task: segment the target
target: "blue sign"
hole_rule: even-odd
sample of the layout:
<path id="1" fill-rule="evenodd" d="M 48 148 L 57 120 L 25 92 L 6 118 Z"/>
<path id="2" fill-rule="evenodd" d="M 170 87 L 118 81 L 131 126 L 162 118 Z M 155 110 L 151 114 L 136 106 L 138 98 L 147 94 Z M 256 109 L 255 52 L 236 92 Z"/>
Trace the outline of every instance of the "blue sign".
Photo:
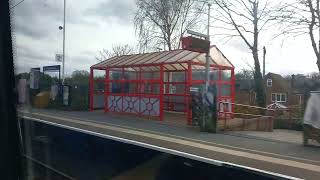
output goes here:
<path id="1" fill-rule="evenodd" d="M 31 71 L 40 71 L 40 68 L 31 68 Z"/>
<path id="2" fill-rule="evenodd" d="M 60 71 L 60 65 L 54 65 L 52 66 L 44 66 L 43 68 L 43 72 L 48 71 Z"/>

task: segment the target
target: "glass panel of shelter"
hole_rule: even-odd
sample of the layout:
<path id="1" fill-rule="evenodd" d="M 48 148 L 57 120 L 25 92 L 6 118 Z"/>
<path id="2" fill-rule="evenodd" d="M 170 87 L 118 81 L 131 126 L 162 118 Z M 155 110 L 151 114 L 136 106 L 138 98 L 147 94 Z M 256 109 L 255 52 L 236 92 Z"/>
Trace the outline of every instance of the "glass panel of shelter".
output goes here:
<path id="1" fill-rule="evenodd" d="M 103 70 L 94 70 L 93 78 L 94 82 L 93 85 L 93 89 L 95 94 L 100 94 L 104 93 L 105 89 L 105 71 Z"/>
<path id="2" fill-rule="evenodd" d="M 158 71 L 145 71 L 148 69 L 138 68 L 124 68 L 122 73 L 122 68 L 114 68 L 109 70 L 109 78 L 111 82 L 109 84 L 109 92 L 112 93 L 122 93 L 139 94 L 143 93 L 148 94 L 159 94 L 160 90 L 160 86 L 158 85 L 160 76 L 160 72 Z M 142 71 L 136 71 L 133 69 L 138 69 Z"/>
<path id="3" fill-rule="evenodd" d="M 187 108 L 186 102 L 186 98 L 188 97 L 185 97 L 187 92 L 186 93 L 187 77 L 187 71 L 185 70 L 179 70 L 181 71 L 175 70 L 167 70 L 164 74 L 164 109 L 171 111 L 175 111 L 186 112 L 186 106 Z"/>
<path id="4" fill-rule="evenodd" d="M 130 68 L 115 68 L 109 69 L 109 92 L 112 93 L 137 94 L 148 94 L 159 95 L 160 91 L 160 71 L 151 71 L 161 69 L 158 67 L 151 68 L 149 67 L 132 67 Z M 173 103 L 185 105 L 185 97 L 189 92 L 189 88 L 187 88 L 187 70 L 178 71 L 174 71 L 164 71 L 164 106 L 168 108 L 168 103 Z M 210 84 L 216 84 L 217 92 L 218 97 L 226 98 L 231 97 L 231 70 L 221 70 L 215 67 L 211 68 L 210 75 Z M 204 82 L 204 67 L 202 66 L 193 65 L 192 76 L 192 88 L 197 88 L 200 90 L 201 86 Z M 100 84 L 99 89 L 101 89 L 100 86 L 103 87 L 104 86 Z M 185 109 L 184 107 L 179 109 Z"/>

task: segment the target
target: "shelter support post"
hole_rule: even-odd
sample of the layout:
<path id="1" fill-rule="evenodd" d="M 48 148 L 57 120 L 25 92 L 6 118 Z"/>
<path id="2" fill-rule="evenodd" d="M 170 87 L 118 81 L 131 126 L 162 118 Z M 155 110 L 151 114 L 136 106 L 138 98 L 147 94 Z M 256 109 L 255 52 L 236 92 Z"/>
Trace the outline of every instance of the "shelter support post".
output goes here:
<path id="1" fill-rule="evenodd" d="M 187 83 L 186 94 L 188 96 L 184 97 L 187 99 L 187 105 L 186 103 L 187 109 L 186 107 L 187 111 L 187 124 L 190 125 L 191 125 L 192 119 L 192 112 L 190 107 L 191 105 L 191 100 L 190 89 L 192 85 L 192 66 L 191 62 L 188 62 L 187 76 L 186 81 L 187 79 L 186 85 Z"/>
<path id="2" fill-rule="evenodd" d="M 231 95 L 232 107 L 231 111 L 234 112 L 231 114 L 231 118 L 234 118 L 234 114 L 232 114 L 236 111 L 234 111 L 235 106 L 234 108 L 235 98 L 235 75 L 234 68 L 232 68 L 231 71 Z"/>
<path id="3" fill-rule="evenodd" d="M 135 83 L 135 91 L 133 92 L 138 93 L 140 93 L 139 88 L 139 84 L 141 83 Z M 139 71 L 135 71 L 135 80 L 139 80 L 140 68 Z"/>
<path id="4" fill-rule="evenodd" d="M 121 110 L 123 113 L 124 109 L 124 79 L 125 81 L 124 74 L 124 67 L 122 67 L 121 70 L 121 76 L 120 80 L 121 88 Z"/>
<path id="5" fill-rule="evenodd" d="M 93 73 L 93 68 L 90 68 L 90 72 L 89 83 L 89 110 L 92 111 L 93 111 L 93 104 L 94 88 L 94 81 L 93 77 L 94 77 L 93 75 L 94 71 Z"/>
<path id="6" fill-rule="evenodd" d="M 110 78 L 109 75 L 109 71 L 108 67 L 105 71 L 105 89 L 104 93 L 105 92 L 104 111 L 107 112 L 108 112 L 108 107 L 110 106 L 108 106 L 109 90 L 109 82 Z"/>
<path id="7" fill-rule="evenodd" d="M 150 92 L 153 93 L 153 88 L 154 84 L 151 84 L 150 87 Z M 151 76 L 153 80 L 154 78 L 154 72 L 151 72 Z"/>
<path id="8" fill-rule="evenodd" d="M 221 97 L 222 95 L 222 89 L 221 85 L 222 87 L 221 81 L 222 83 L 222 70 L 220 67 L 218 70 L 218 79 L 217 83 L 218 81 L 217 86 L 217 93 L 218 97 Z"/>
<path id="9" fill-rule="evenodd" d="M 169 78 L 170 74 L 169 72 L 166 72 L 167 76 L 167 78 L 166 82 L 170 82 L 170 76 Z M 164 93 L 169 94 L 170 92 L 169 91 L 170 87 L 166 87 L 165 91 L 167 91 Z M 168 83 L 168 85 L 169 85 L 169 84 Z"/>
<path id="10" fill-rule="evenodd" d="M 167 72 L 166 90 L 166 94 L 170 94 L 170 92 L 171 84 L 168 82 L 172 82 L 170 80 L 171 78 L 169 77 L 173 74 L 171 72 Z M 167 110 L 173 110 L 171 104 L 172 104 L 171 100 L 171 96 L 167 96 L 166 99 L 167 97 Z"/>
<path id="11" fill-rule="evenodd" d="M 138 81 L 139 79 L 138 88 L 138 93 L 137 91 L 138 94 L 143 93 L 144 93 L 142 90 L 142 88 L 143 84 L 141 83 L 142 77 L 142 69 L 143 68 L 139 67 L 139 77 Z M 141 96 L 139 96 L 139 114 L 141 111 Z M 139 115 L 141 115 L 140 113 Z"/>
<path id="12" fill-rule="evenodd" d="M 184 88 L 185 86 L 184 91 L 184 114 L 188 119 L 188 109 L 190 108 L 188 102 L 187 94 L 189 86 L 188 88 L 188 70 L 187 68 L 184 72 L 184 78 L 185 76 L 184 83 Z"/>
<path id="13" fill-rule="evenodd" d="M 163 65 L 160 65 L 160 96 L 159 105 L 160 103 L 159 109 L 159 113 L 160 121 L 163 121 L 163 106 L 164 90 L 164 74 Z"/>

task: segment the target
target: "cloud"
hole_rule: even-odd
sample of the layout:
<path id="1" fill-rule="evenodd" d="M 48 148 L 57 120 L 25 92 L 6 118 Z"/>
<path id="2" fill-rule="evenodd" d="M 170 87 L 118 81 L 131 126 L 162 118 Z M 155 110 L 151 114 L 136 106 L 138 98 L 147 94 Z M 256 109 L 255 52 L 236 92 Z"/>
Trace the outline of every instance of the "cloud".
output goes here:
<path id="1" fill-rule="evenodd" d="M 67 1 L 66 32 L 66 75 L 70 74 L 75 70 L 88 70 L 91 65 L 97 63 L 96 57 L 99 50 L 111 48 L 113 44 L 126 44 L 135 45 L 136 39 L 132 18 L 136 7 L 134 0 L 115 0 L 75 1 Z M 12 10 L 13 39 L 15 47 L 15 58 L 16 70 L 19 72 L 29 71 L 33 67 L 39 67 L 58 64 L 54 59 L 55 53 L 62 53 L 62 32 L 58 28 L 63 22 L 63 1 L 51 0 L 26 0 Z M 258 44 L 267 46 L 267 72 L 285 73 L 306 72 L 317 71 L 315 63 L 315 58 L 310 45 L 310 41 L 308 37 L 301 38 L 288 43 L 282 48 L 278 47 L 280 43 L 276 41 L 272 44 L 267 44 L 268 40 L 265 36 L 261 36 Z M 236 67 L 236 69 L 247 68 L 246 63 L 253 64 L 252 54 L 241 39 L 234 39 L 225 44 L 218 42 L 213 37 L 212 43 L 217 45 Z M 216 29 L 212 28 L 211 34 L 215 33 Z"/>
<path id="2" fill-rule="evenodd" d="M 60 5 L 56 1 L 34 0 L 27 0 L 29 1 L 24 1 L 13 9 L 11 11 L 11 16 L 13 28 L 13 33 L 18 36 L 24 35 L 23 36 L 38 40 L 43 39 L 50 39 L 54 32 L 58 30 L 59 21 L 62 17 L 61 13 L 62 11 Z"/>
<path id="3" fill-rule="evenodd" d="M 26 36 L 31 38 L 38 39 L 47 38 L 50 33 L 50 32 L 47 27 L 42 26 L 41 23 L 34 21 L 36 22 L 28 23 L 24 23 L 26 22 L 22 19 L 17 19 L 14 23 L 14 33 L 15 33 Z"/>
<path id="4" fill-rule="evenodd" d="M 132 18 L 134 11 L 135 6 L 134 1 L 122 0 L 112 1 L 110 0 L 106 2 L 102 2 L 98 4 L 94 7 L 87 10 L 85 14 L 89 16 L 92 16 L 99 17 L 105 20 L 108 19 L 112 18 L 121 23 L 127 23 L 127 22 L 132 20 Z"/>
<path id="5" fill-rule="evenodd" d="M 28 71 L 33 67 L 41 67 L 47 65 L 53 65 L 58 63 L 54 61 L 54 55 L 57 53 L 61 53 L 62 49 L 62 32 L 58 28 L 63 23 L 63 1 L 43 0 L 29 0 L 23 2 L 11 10 L 12 28 L 15 64 L 16 73 Z M 75 2 L 67 1 L 67 9 L 66 24 L 67 30 L 66 35 L 70 34 L 70 30 L 74 35 L 73 26 L 81 27 L 78 29 L 81 29 L 92 24 L 88 19 L 83 16 L 83 11 L 90 7 L 84 3 L 73 6 Z M 77 56 L 81 50 L 74 50 L 72 42 L 67 35 L 67 44 L 66 49 L 67 51 L 66 58 L 72 59 L 75 53 Z M 70 65 L 70 67 L 82 67 L 76 65 Z M 84 59 L 83 60 L 81 64 L 85 64 Z M 77 37 L 81 43 L 81 38 Z M 73 53 L 68 53 L 68 51 L 73 51 Z M 16 2 L 12 2 L 12 4 L 16 4 Z M 78 56 L 77 59 L 81 59 Z"/>
<path id="6" fill-rule="evenodd" d="M 55 36 L 55 34 L 58 30 L 58 26 L 63 25 L 63 1 L 47 0 L 29 0 L 23 2 L 16 7 L 11 11 L 12 15 L 12 20 L 15 33 L 27 36 L 35 39 L 50 38 L 50 36 Z M 89 20 L 82 15 L 82 8 L 74 7 L 70 2 L 66 6 L 66 24 L 80 24 L 84 25 L 89 24 L 93 24 Z"/>
<path id="7" fill-rule="evenodd" d="M 22 46 L 18 48 L 18 52 L 19 56 L 23 56 L 21 57 L 37 60 L 49 60 L 53 58 L 49 56 L 47 56 L 49 55 L 44 52 L 43 53 L 36 51 L 33 49 L 27 46 Z"/>
<path id="8" fill-rule="evenodd" d="M 15 61 L 15 68 L 16 72 L 29 72 L 30 70 L 30 68 L 39 67 L 48 64 L 52 65 L 57 62 L 54 61 L 54 56 L 49 56 L 52 55 L 45 52 L 47 51 L 42 51 L 38 49 L 33 48 L 29 46 L 19 45 L 18 44 L 16 48 Z"/>
<path id="9" fill-rule="evenodd" d="M 245 43 L 240 37 L 237 37 L 233 39 L 226 44 L 229 45 L 229 46 L 234 48 L 239 51 L 246 52 L 250 52 L 250 49 L 249 48 Z"/>

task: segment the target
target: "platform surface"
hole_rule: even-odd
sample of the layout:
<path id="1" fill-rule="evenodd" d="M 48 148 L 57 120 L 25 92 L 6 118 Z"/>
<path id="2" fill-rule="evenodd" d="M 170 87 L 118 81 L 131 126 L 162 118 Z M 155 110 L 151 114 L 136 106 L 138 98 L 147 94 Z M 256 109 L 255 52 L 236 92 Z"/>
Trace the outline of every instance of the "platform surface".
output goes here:
<path id="1" fill-rule="evenodd" d="M 272 132 L 227 132 L 215 134 L 200 132 L 198 127 L 188 126 L 176 120 L 173 124 L 170 119 L 162 122 L 155 120 L 140 119 L 139 117 L 118 115 L 96 111 L 91 112 L 85 111 L 66 111 L 35 109 L 19 109 L 19 117 L 28 117 L 35 121 L 40 120 L 51 123 L 98 133 L 127 139 L 153 145 L 157 147 L 161 147 L 179 152 L 210 159 L 255 169 L 263 171 L 305 179 L 320 179 L 320 147 L 315 146 L 305 147 L 302 144 L 302 137 L 300 132 L 281 130 L 276 130 Z"/>

